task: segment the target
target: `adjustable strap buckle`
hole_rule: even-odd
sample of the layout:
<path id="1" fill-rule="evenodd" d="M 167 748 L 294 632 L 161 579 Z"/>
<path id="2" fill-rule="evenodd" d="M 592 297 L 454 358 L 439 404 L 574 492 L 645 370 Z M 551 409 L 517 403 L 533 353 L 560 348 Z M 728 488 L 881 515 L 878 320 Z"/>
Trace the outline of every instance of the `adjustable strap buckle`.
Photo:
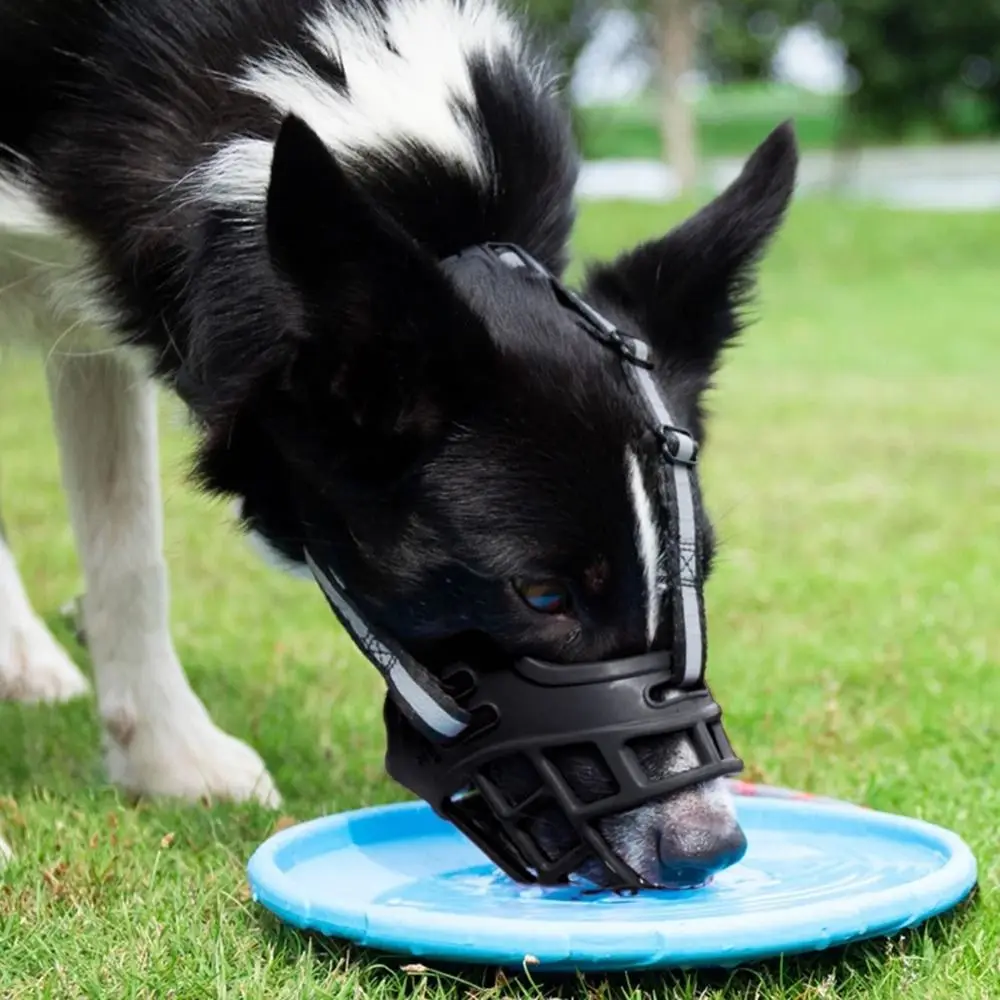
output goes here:
<path id="1" fill-rule="evenodd" d="M 651 348 L 643 341 L 633 338 L 619 335 L 619 352 L 623 361 L 645 369 L 651 371 L 655 368 Z"/>
<path id="2" fill-rule="evenodd" d="M 661 444 L 665 460 L 673 464 L 691 467 L 696 466 L 698 455 L 698 444 L 694 437 L 684 428 L 672 425 L 662 425 L 656 429 L 656 434 Z"/>

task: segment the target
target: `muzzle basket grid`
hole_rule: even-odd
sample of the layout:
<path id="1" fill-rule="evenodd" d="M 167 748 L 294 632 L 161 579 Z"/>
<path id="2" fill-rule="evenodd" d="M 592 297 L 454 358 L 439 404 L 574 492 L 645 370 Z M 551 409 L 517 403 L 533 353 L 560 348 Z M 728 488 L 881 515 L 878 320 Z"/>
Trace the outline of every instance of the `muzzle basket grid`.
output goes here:
<path id="1" fill-rule="evenodd" d="M 425 748 L 424 754 L 408 753 L 390 743 L 388 762 L 393 777 L 425 798 L 517 882 L 562 883 L 591 857 L 611 871 L 619 888 L 651 887 L 615 854 L 599 830 L 600 820 L 700 783 L 740 772 L 743 763 L 734 755 L 721 723 L 722 711 L 706 688 L 686 691 L 666 687 L 674 676 L 669 653 L 653 653 L 621 660 L 569 666 L 528 659 L 517 661 L 510 670 L 477 673 L 464 665 L 444 674 L 445 689 L 456 691 L 450 682 L 460 679 L 458 701 L 472 718 L 489 720 L 448 744 Z M 655 781 L 645 772 L 633 745 L 644 738 L 685 738 L 698 762 L 678 773 Z M 615 791 L 593 801 L 583 801 L 574 791 L 554 758 L 567 750 L 583 751 L 613 779 Z M 518 757 L 529 763 L 539 786 L 519 801 L 512 801 L 488 775 L 489 766 Z M 544 808 L 554 807 L 576 837 L 557 857 L 550 856 L 539 842 L 536 826 Z"/>
<path id="2" fill-rule="evenodd" d="M 602 755 L 603 761 L 615 779 L 618 792 L 590 803 L 578 798 L 558 768 L 541 750 L 521 751 L 534 768 L 541 782 L 540 787 L 519 803 L 511 804 L 501 791 L 480 769 L 472 778 L 473 793 L 445 800 L 438 811 L 467 835 L 488 856 L 516 881 L 561 884 L 592 857 L 604 863 L 621 881 L 621 887 L 629 887 L 636 876 L 610 848 L 596 824 L 602 818 L 624 812 L 651 799 L 667 795 L 698 783 L 728 776 L 741 770 L 721 725 L 719 708 L 710 699 L 703 708 L 706 718 L 693 724 L 684 732 L 700 761 L 699 765 L 680 774 L 655 782 L 648 780 L 629 743 L 636 738 L 610 734 L 606 739 L 619 745 L 616 753 Z M 532 813 L 549 804 L 557 805 L 563 816 L 575 818 L 574 831 L 582 840 L 556 858 L 548 855 L 530 832 Z M 476 792 L 490 810 L 485 816 L 477 807 Z M 631 785 L 640 791 L 641 797 L 621 791 Z M 661 729 L 649 735 L 664 735 Z"/>

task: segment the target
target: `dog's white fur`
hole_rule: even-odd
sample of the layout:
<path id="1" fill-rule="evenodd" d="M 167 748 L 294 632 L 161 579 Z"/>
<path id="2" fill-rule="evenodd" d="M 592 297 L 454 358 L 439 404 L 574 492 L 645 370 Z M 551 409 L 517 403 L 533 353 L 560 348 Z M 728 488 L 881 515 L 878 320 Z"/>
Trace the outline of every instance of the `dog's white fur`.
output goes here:
<path id="1" fill-rule="evenodd" d="M 22 174 L 0 174 L 0 343 L 25 342 L 44 352 L 65 487 L 85 582 L 84 618 L 105 738 L 108 773 L 112 781 L 136 793 L 257 799 L 274 806 L 280 798 L 262 761 L 253 750 L 218 729 L 187 682 L 168 631 L 168 578 L 163 559 L 155 394 L 140 356 L 113 343 L 114 319 L 88 279 L 83 250 L 45 210 Z M 317 45 L 342 63 L 350 81 L 349 97 L 332 88 L 291 52 L 276 51 L 249 66 L 233 84 L 305 119 L 348 165 L 382 148 L 401 156 L 408 138 L 438 150 L 459 168 L 480 175 L 488 169 L 473 133 L 453 110 L 453 101 L 474 102 L 468 60 L 521 52 L 521 37 L 509 17 L 487 0 L 471 0 L 463 13 L 446 0 L 400 0 L 391 6 L 387 33 L 397 54 L 388 57 L 376 10 L 354 6 L 349 17 L 332 2 L 308 28 Z M 62 700 L 86 693 L 88 683 L 32 609 L 9 548 L 0 547 L 0 699 Z M 237 138 L 208 157 L 186 181 L 192 197 L 260 209 L 270 171 L 271 143 Z"/>
<path id="2" fill-rule="evenodd" d="M 331 87 L 294 53 L 280 50 L 247 65 L 243 76 L 232 81 L 234 88 L 263 98 L 283 114 L 293 113 L 308 123 L 348 169 L 359 165 L 376 150 L 384 149 L 397 159 L 407 155 L 407 141 L 435 150 L 455 166 L 480 178 L 488 175 L 483 151 L 468 123 L 453 111 L 456 102 L 473 107 L 475 100 L 469 66 L 473 59 L 495 60 L 506 54 L 518 59 L 524 45 L 511 18 L 488 0 L 470 0 L 461 10 L 450 0 L 398 0 L 389 7 L 384 29 L 373 9 L 365 16 L 328 2 L 321 17 L 311 20 L 308 31 L 317 48 L 341 64 L 350 83 L 349 96 Z M 264 200 L 270 172 L 271 144 L 263 140 L 244 138 L 226 144 L 187 179 L 194 196 L 222 204 L 259 205 Z M 538 76 L 534 83 L 546 90 L 552 82 Z M 395 51 L 387 52 L 385 36 Z"/>
<path id="3" fill-rule="evenodd" d="M 274 806 L 279 796 L 258 754 L 218 729 L 188 684 L 168 632 L 168 578 L 163 559 L 155 394 L 138 355 L 114 345 L 108 331 L 114 319 L 90 287 L 81 249 L 43 207 L 21 174 L 0 174 L 0 342 L 25 341 L 44 352 L 65 487 L 85 581 L 84 615 L 105 739 L 109 778 L 137 793 L 257 799 Z M 520 39 L 510 19 L 486 0 L 476 0 L 463 14 L 444 0 L 401 0 L 392 7 L 387 30 L 397 54 L 387 59 L 376 10 L 353 8 L 349 17 L 331 3 L 309 28 L 319 47 L 341 61 L 351 82 L 349 98 L 328 86 L 290 52 L 276 52 L 249 67 L 234 84 L 304 118 L 348 162 L 415 137 L 477 175 L 486 169 L 472 133 L 452 111 L 453 100 L 473 101 L 468 59 L 519 51 Z M 60 700 L 86 693 L 88 683 L 32 609 L 9 548 L 0 547 L 0 699 Z M 242 138 L 219 149 L 188 179 L 193 198 L 259 205 L 270 173 L 271 144 Z"/>
<path id="4" fill-rule="evenodd" d="M 644 570 L 646 587 L 647 639 L 652 644 L 658 630 L 661 602 L 658 584 L 661 558 L 659 534 L 652 501 L 644 480 L 642 468 L 633 449 L 627 447 L 625 457 L 626 474 L 636 525 L 636 544 Z"/>
<path id="5" fill-rule="evenodd" d="M 163 536 L 154 388 L 137 353 L 110 347 L 110 337 L 83 324 L 66 324 L 55 304 L 80 281 L 65 257 L 25 255 L 5 219 L 4 257 L 14 259 L 14 280 L 5 280 L 0 297 L 0 331 L 24 339 L 23 306 L 32 310 L 31 336 L 44 352 L 65 488 L 85 581 L 84 615 L 102 721 L 109 777 L 123 788 L 139 793 L 243 799 L 252 796 L 274 806 L 278 794 L 258 754 L 216 728 L 187 682 L 169 634 L 167 575 L 162 553 Z M 19 700 L 61 700 L 87 691 L 83 677 L 32 610 L 8 547 L 0 548 L 0 697 Z M 37 222 L 41 212 L 26 199 L 31 218 Z M 36 251 L 42 245 L 36 230 L 31 235 Z"/>
<path id="6" fill-rule="evenodd" d="M 22 173 L 0 173 L 0 343 L 27 342 L 44 354 L 66 493 L 85 582 L 84 623 L 93 663 L 109 778 L 130 792 L 187 797 L 254 798 L 273 807 L 280 799 L 258 753 L 217 728 L 189 684 L 175 652 L 168 626 L 168 579 L 164 561 L 155 394 L 142 357 L 113 341 L 114 317 L 88 277 L 83 248 L 47 213 Z M 396 53 L 388 56 L 374 8 L 353 6 L 350 17 L 331 2 L 309 28 L 317 45 L 342 63 L 350 82 L 349 96 L 328 85 L 292 52 L 276 51 L 248 66 L 232 84 L 306 120 L 348 167 L 379 153 L 405 157 L 409 138 L 438 150 L 460 170 L 488 176 L 486 154 L 453 105 L 474 100 L 468 61 L 520 55 L 522 40 L 512 21 L 488 0 L 468 0 L 462 13 L 448 0 L 394 0 L 388 18 L 388 35 Z M 0 699 L 62 700 L 86 693 L 88 684 L 33 610 L 9 549 L 0 542 Z M 269 176 L 272 146 L 264 141 L 239 137 L 211 153 L 182 183 L 190 198 L 242 206 L 252 215 L 260 211 Z M 637 536 L 650 587 L 648 629 L 655 632 L 659 607 L 654 590 L 659 558 L 649 494 L 633 456 L 625 464 L 637 518 Z M 553 84 L 539 74 L 534 82 L 541 91 Z M 9 852 L 0 839 L 0 864 Z"/>

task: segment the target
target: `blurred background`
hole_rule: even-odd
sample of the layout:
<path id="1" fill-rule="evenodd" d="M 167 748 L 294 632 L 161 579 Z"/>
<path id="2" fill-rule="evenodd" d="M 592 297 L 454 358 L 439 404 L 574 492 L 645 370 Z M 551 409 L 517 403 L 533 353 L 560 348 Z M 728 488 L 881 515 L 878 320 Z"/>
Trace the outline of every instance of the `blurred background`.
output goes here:
<path id="1" fill-rule="evenodd" d="M 1000 67 L 1000 4 L 992 0 L 761 0 L 528 0 L 529 9 L 547 40 L 555 46 L 570 82 L 580 141 L 586 162 L 580 193 L 670 198 L 699 185 L 718 187 L 733 174 L 732 156 L 743 157 L 776 121 L 793 115 L 805 156 L 801 188 L 808 191 L 836 189 L 845 194 L 897 204 L 984 207 L 1000 204 Z"/>
<path id="2" fill-rule="evenodd" d="M 909 933 L 901 943 L 861 952 L 827 972 L 798 969 L 787 982 L 756 974 L 725 997 L 996 997 L 1000 928 L 1000 785 L 997 768 L 1000 635 L 1000 0 L 523 0 L 563 62 L 584 157 L 574 270 L 664 233 L 729 181 L 773 126 L 792 117 L 803 153 L 798 190 L 786 222 L 762 264 L 752 323 L 724 363 L 712 396 L 702 479 L 721 545 L 708 591 L 710 679 L 748 778 L 838 797 L 948 825 L 968 841 L 981 863 L 978 907 L 934 938 Z M 0 989 L 45 980 L 47 996 L 77 996 L 65 970 L 113 995 L 208 995 L 221 974 L 234 996 L 325 996 L 390 996 L 384 979 L 368 992 L 308 945 L 291 944 L 273 961 L 232 901 L 244 889 L 242 865 L 275 821 L 254 809 L 189 810 L 158 801 L 133 810 L 103 785 L 97 707 L 87 698 L 51 710 L 0 702 L 0 826 L 25 862 L 23 889 L 5 896 L 14 927 L 33 926 L 20 953 L 0 945 Z M 162 459 L 173 637 L 192 683 L 223 728 L 253 743 L 271 766 L 292 821 L 403 796 L 384 772 L 380 681 L 335 624 L 318 589 L 267 570 L 233 527 L 228 508 L 200 496 L 188 480 L 193 434 L 180 404 L 163 394 Z M 81 664 L 88 659 L 61 607 L 83 589 L 59 474 L 41 367 L 35 359 L 0 353 L 0 457 L 5 521 L 35 606 Z M 105 846 L 116 827 L 128 851 Z"/>

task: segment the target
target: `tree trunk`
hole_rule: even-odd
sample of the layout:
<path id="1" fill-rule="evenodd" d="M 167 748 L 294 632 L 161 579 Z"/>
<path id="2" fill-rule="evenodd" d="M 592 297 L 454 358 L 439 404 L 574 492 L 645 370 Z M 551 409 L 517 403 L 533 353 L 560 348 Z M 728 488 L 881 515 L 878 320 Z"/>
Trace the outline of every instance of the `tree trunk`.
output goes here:
<path id="1" fill-rule="evenodd" d="M 698 165 L 697 139 L 694 109 L 684 92 L 684 85 L 690 81 L 690 75 L 695 68 L 697 41 L 696 8 L 698 0 L 657 0 L 657 14 L 661 68 L 661 133 L 666 160 L 676 172 L 681 189 L 685 194 L 693 189 L 697 181 Z"/>

